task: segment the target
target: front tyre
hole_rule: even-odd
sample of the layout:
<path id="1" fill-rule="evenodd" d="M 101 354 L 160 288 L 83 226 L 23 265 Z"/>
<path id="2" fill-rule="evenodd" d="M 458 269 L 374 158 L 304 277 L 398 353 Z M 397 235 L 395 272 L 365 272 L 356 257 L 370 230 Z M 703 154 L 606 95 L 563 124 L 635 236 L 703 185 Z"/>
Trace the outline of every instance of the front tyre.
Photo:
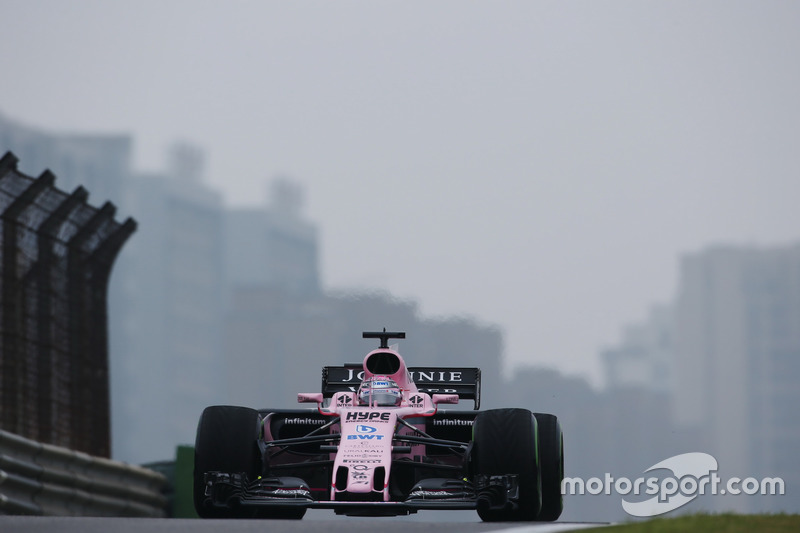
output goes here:
<path id="1" fill-rule="evenodd" d="M 539 441 L 539 452 L 542 488 L 542 508 L 536 520 L 543 521 L 554 521 L 558 519 L 563 511 L 563 497 L 561 491 L 561 486 L 564 474 L 563 436 L 559 422 L 555 415 L 540 413 L 533 414 L 537 421 Z"/>
<path id="2" fill-rule="evenodd" d="M 199 421 L 195 445 L 195 454 L 193 488 L 194 492 L 194 505 L 198 515 L 204 518 L 249 518 L 253 517 L 299 519 L 305 514 L 305 508 L 272 508 L 265 510 L 248 509 L 244 508 L 232 509 L 212 507 L 205 504 L 205 488 L 204 477 L 207 472 L 243 473 L 251 480 L 257 479 L 261 474 L 262 466 L 261 453 L 258 446 L 261 420 L 258 411 L 246 407 L 226 406 L 211 406 L 204 410 Z"/>
<path id="3" fill-rule="evenodd" d="M 210 472 L 243 473 L 252 481 L 261 474 L 261 453 L 258 447 L 258 438 L 261 420 L 256 409 L 226 405 L 214 405 L 205 409 L 197 426 L 197 436 L 194 447 L 194 508 L 202 518 L 249 518 L 257 516 L 254 509 L 227 509 L 205 505 L 205 473 Z M 296 510 L 292 509 L 289 518 L 302 518 L 305 509 Z M 285 510 L 274 510 L 282 518 Z"/>
<path id="4" fill-rule="evenodd" d="M 486 475 L 506 475 L 513 474 L 517 476 L 519 487 L 518 507 L 514 509 L 491 509 L 479 504 L 477 511 L 481 519 L 488 522 L 501 521 L 532 521 L 537 518 L 542 504 L 541 489 L 541 479 L 539 469 L 537 420 L 530 411 L 523 409 L 496 409 L 479 413 L 475 419 L 473 427 L 473 443 L 472 457 L 474 473 Z"/>
<path id="5" fill-rule="evenodd" d="M 198 515 L 204 518 L 219 518 L 236 516 L 231 510 L 210 507 L 204 504 L 204 477 L 206 472 L 245 473 L 249 479 L 254 479 L 260 474 L 261 464 L 260 453 L 257 443 L 260 419 L 257 411 L 246 407 L 226 406 L 211 406 L 204 410 L 199 420 L 195 445 L 193 489 L 194 489 L 194 505 Z"/>

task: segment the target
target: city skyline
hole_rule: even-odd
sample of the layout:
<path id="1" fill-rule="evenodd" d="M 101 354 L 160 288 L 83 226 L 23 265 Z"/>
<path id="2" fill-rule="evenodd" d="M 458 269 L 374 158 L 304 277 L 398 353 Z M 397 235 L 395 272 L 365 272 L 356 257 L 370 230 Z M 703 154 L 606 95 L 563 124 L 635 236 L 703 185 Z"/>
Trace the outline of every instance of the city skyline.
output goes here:
<path id="1" fill-rule="evenodd" d="M 284 179 L 275 182 L 272 200 L 259 211 L 225 209 L 219 194 L 195 180 L 202 152 L 187 145 L 176 151 L 171 171 L 158 175 L 129 172 L 127 150 L 116 151 L 121 138 L 97 136 L 76 145 L 74 137 L 42 134 L 0 120 L 0 142 L 50 167 L 72 169 L 63 185 L 86 174 L 96 179 L 99 166 L 123 194 L 122 209 L 140 215 L 143 231 L 121 259 L 115 285 L 126 296 L 110 309 L 112 328 L 111 381 L 116 424 L 115 455 L 135 462 L 168 456 L 176 444 L 191 441 L 197 411 L 207 404 L 286 405 L 298 384 L 309 379 L 308 369 L 334 360 L 346 361 L 363 353 L 363 341 L 351 334 L 377 318 L 414 334 L 403 345 L 403 352 L 432 364 L 473 364 L 483 368 L 486 408 L 510 404 L 555 411 L 572 435 L 568 447 L 572 472 L 592 472 L 601 465 L 619 475 L 691 447 L 713 452 L 728 469 L 771 475 L 781 471 L 789 483 L 797 477 L 792 455 L 797 439 L 796 413 L 791 408 L 797 371 L 797 262 L 800 243 L 769 248 L 716 245 L 681 258 L 681 297 L 653 308 L 646 319 L 626 327 L 620 344 L 603 353 L 609 388 L 594 391 L 586 381 L 544 368 L 520 368 L 512 379 L 502 380 L 499 371 L 503 342 L 500 330 L 459 319 L 440 321 L 421 318 L 417 302 L 393 300 L 390 294 L 350 297 L 318 291 L 316 225 L 299 216 L 302 191 Z M 794 495 L 784 499 L 708 500 L 696 508 L 785 509 L 795 505 Z M 618 520 L 621 511 L 607 501 L 590 498 L 574 507 L 575 516 Z M 740 424 L 742 416 L 761 428 L 755 435 Z M 244 269 L 224 269 L 221 263 L 240 264 Z"/>
<path id="2" fill-rule="evenodd" d="M 98 184 L 102 194 L 108 192 L 121 199 L 119 175 L 128 173 L 137 180 L 155 178 L 159 186 L 174 189 L 182 188 L 187 191 L 196 188 L 201 197 L 213 197 L 222 213 L 233 222 L 239 217 L 269 217 L 270 210 L 283 209 L 279 203 L 287 193 L 283 189 L 289 187 L 294 197 L 289 208 L 293 217 L 305 217 L 305 203 L 309 192 L 303 187 L 303 180 L 285 173 L 264 179 L 262 185 L 265 192 L 259 203 L 232 205 L 226 202 L 225 191 L 202 177 L 206 174 L 204 161 L 208 153 L 201 147 L 178 140 L 163 148 L 164 158 L 163 168 L 149 172 L 143 172 L 134 167 L 132 161 L 129 168 L 119 167 L 104 171 L 112 178 L 111 184 L 102 184 L 97 180 L 101 177 L 94 169 L 91 182 Z M 610 340 L 596 349 L 594 353 L 597 374 L 571 371 L 556 364 L 541 364 L 530 361 L 508 361 L 508 354 L 504 353 L 504 377 L 512 376 L 514 368 L 539 367 L 546 369 L 550 368 L 585 379 L 595 388 L 602 389 L 620 384 L 608 380 L 609 361 L 604 360 L 607 353 L 626 341 L 630 330 L 648 321 L 648 313 L 653 313 L 653 307 L 671 307 L 676 294 L 650 303 L 640 314 L 621 324 L 618 330 L 607 335 Z M 11 123 L 37 135 L 52 136 L 70 158 L 76 153 L 75 148 L 85 144 L 90 147 L 94 142 L 109 144 L 115 142 L 125 147 L 123 151 L 109 156 L 109 161 L 114 161 L 121 154 L 131 151 L 137 142 L 131 133 L 117 132 L 106 134 L 99 132 L 64 133 L 57 131 L 49 131 L 23 123 L 0 110 L 0 115 Z M 425 315 L 425 301 L 393 294 L 388 287 L 355 286 L 351 287 L 315 287 L 335 297 L 379 297 L 413 306 L 421 320 L 454 319 L 465 319 L 485 327 L 504 329 L 503 325 L 466 312 L 455 312 L 449 315 Z M 681 260 L 689 255 L 722 249 L 770 250 L 775 247 L 792 246 L 800 240 L 773 243 L 765 246 L 749 243 L 715 242 L 696 250 L 685 250 L 678 253 L 674 259 L 677 271 Z M 176 150 L 189 149 L 202 161 L 195 168 L 195 174 L 188 179 L 177 172 L 170 157 Z M 242 269 L 254 271 L 255 265 L 230 263 L 237 254 L 231 254 L 231 245 L 236 242 L 241 250 L 245 242 L 229 230 L 225 242 L 226 275 Z M 308 217 L 291 222 L 309 226 L 302 231 L 324 234 L 324 229 L 313 220 Z M 58 173 L 73 185 L 79 183 L 82 169 L 72 167 L 69 174 Z M 317 281 L 326 277 L 322 267 L 317 264 Z M 249 275 L 269 278 L 270 266 L 263 273 Z M 27 160 L 20 162 L 21 167 L 28 167 L 31 172 L 35 171 Z M 86 154 L 92 160 L 97 156 L 91 148 Z M 262 251 L 252 255 L 262 259 L 266 257 Z M 637 383 L 643 385 L 649 382 L 638 378 Z M 323 242 L 317 242 L 314 248 L 322 248 Z M 130 156 L 122 156 L 122 160 L 130 160 Z M 238 223 L 242 230 L 247 224 Z"/>
<path id="3" fill-rule="evenodd" d="M 207 184 L 224 192 L 228 205 L 239 207 L 261 203 L 265 178 L 285 173 L 301 180 L 309 194 L 305 215 L 320 226 L 320 267 L 324 289 L 384 289 L 397 297 L 418 301 L 425 316 L 467 315 L 504 327 L 506 362 L 550 366 L 601 382 L 597 352 L 616 342 L 624 325 L 640 320 L 650 308 L 675 296 L 678 256 L 718 243 L 769 246 L 798 240 L 800 152 L 793 149 L 800 122 L 799 5 L 788 2 L 673 2 L 668 4 L 511 2 L 480 4 L 363 3 L 329 4 L 153 2 L 121 3 L 2 0 L 0 12 L 15 23 L 5 31 L 8 39 L 21 45 L 0 50 L 6 73 L 0 92 L 3 113 L 46 130 L 84 132 L 130 132 L 135 139 L 134 164 L 138 171 L 161 170 L 164 146 L 185 139 L 208 152 Z"/>

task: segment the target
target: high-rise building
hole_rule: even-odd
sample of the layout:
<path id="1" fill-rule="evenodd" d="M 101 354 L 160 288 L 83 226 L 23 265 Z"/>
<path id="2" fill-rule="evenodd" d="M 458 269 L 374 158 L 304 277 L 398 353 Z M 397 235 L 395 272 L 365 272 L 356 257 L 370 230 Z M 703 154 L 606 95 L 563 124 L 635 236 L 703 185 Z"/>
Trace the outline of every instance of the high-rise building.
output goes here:
<path id="1" fill-rule="evenodd" d="M 38 176 L 43 170 L 48 169 L 58 176 L 58 188 L 70 191 L 81 185 L 88 190 L 94 203 L 111 201 L 120 207 L 124 207 L 125 184 L 129 178 L 133 144 L 132 137 L 126 134 L 77 134 L 48 132 L 19 123 L 0 114 L 0 150 L 13 152 L 19 159 L 20 171 Z"/>
<path id="2" fill-rule="evenodd" d="M 680 285 L 676 307 L 674 416 L 678 424 L 697 429 L 703 449 L 717 458 L 721 476 L 781 476 L 787 488 L 800 486 L 800 466 L 795 458 L 800 445 L 800 386 L 800 245 L 769 248 L 716 248 L 685 256 L 682 261 Z M 720 499 L 722 508 L 765 511 L 800 508 L 800 497 L 787 492 L 783 497 L 774 496 Z"/>
<path id="3" fill-rule="evenodd" d="M 223 277 L 223 209 L 220 195 L 196 181 L 161 175 L 134 175 L 128 186 L 128 208 L 140 218 L 139 233 L 120 259 L 118 282 L 112 295 L 112 426 L 115 457 L 130 462 L 161 460 L 173 456 L 176 444 L 193 443 L 198 416 L 206 405 L 223 402 L 226 394 L 220 358 L 224 300 Z"/>
<path id="4" fill-rule="evenodd" d="M 271 194 L 266 207 L 233 209 L 226 212 L 225 258 L 226 286 L 233 288 L 278 288 L 296 294 L 314 295 L 320 292 L 317 233 L 316 227 L 302 217 L 303 191 L 299 184 L 287 178 L 277 178 L 271 182 Z"/>
<path id="5" fill-rule="evenodd" d="M 606 386 L 611 389 L 626 387 L 639 387 L 658 392 L 670 392 L 672 388 L 671 377 L 672 355 L 673 317 L 673 308 L 667 305 L 659 305 L 652 308 L 648 317 L 644 322 L 629 326 L 623 330 L 623 338 L 618 346 L 604 350 L 601 355 L 605 372 Z"/>

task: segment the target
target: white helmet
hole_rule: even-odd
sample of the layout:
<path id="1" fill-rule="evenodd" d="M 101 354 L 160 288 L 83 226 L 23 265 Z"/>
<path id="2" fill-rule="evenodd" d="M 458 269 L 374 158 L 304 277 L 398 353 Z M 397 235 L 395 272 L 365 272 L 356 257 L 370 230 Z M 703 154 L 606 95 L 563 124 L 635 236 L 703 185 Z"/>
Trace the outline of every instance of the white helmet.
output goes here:
<path id="1" fill-rule="evenodd" d="M 358 400 L 363 405 L 394 406 L 398 406 L 402 400 L 402 391 L 394 380 L 386 376 L 376 376 L 365 379 L 361 384 L 358 391 Z"/>

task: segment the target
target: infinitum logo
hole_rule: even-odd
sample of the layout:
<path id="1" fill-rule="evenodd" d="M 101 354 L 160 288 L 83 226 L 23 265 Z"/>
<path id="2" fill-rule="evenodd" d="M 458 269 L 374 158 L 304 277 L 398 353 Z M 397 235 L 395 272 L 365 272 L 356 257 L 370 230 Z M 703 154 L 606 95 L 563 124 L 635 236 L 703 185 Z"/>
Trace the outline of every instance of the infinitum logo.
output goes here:
<path id="1" fill-rule="evenodd" d="M 672 476 L 650 477 L 639 477 L 634 480 L 624 477 L 616 479 L 607 472 L 603 479 L 594 477 L 585 481 L 580 478 L 564 478 L 562 485 L 562 494 L 603 494 L 610 495 L 612 491 L 623 496 L 622 507 L 628 514 L 638 517 L 649 517 L 663 514 L 681 507 L 693 500 L 699 495 L 712 494 L 752 495 L 756 494 L 783 495 L 785 488 L 783 478 L 764 478 L 760 481 L 752 477 L 743 478 L 731 477 L 724 484 L 717 474 L 718 462 L 714 457 L 706 453 L 692 452 L 671 457 L 649 467 L 645 473 L 657 470 L 668 470 L 672 472 Z M 633 497 L 643 494 L 654 497 L 640 501 Z"/>

